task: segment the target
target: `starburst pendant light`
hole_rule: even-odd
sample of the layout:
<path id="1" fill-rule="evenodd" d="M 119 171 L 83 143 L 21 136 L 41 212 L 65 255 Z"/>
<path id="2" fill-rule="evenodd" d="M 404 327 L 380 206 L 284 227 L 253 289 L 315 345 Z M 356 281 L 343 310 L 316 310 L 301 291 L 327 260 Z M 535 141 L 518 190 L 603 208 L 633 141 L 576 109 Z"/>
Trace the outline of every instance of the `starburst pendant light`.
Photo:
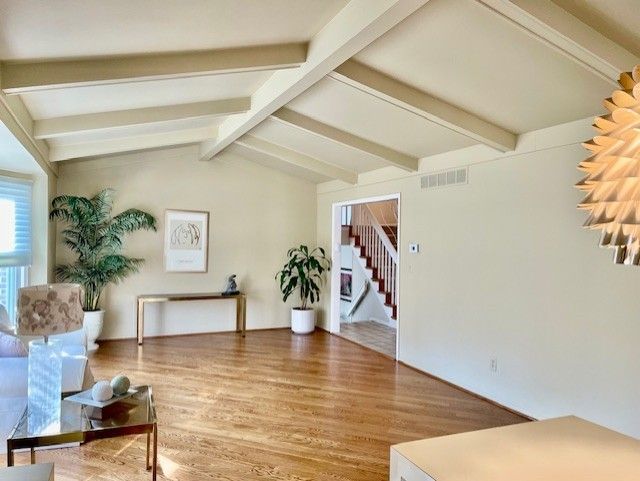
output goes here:
<path id="1" fill-rule="evenodd" d="M 589 216 L 584 224 L 585 228 L 603 230 L 599 246 L 614 249 L 614 263 L 640 266 L 640 64 L 631 72 L 623 73 L 618 81 L 622 88 L 613 92 L 612 97 L 605 100 L 604 105 L 610 114 L 595 118 L 594 124 L 597 134 L 593 139 L 583 144 L 592 154 L 577 167 L 588 175 L 576 186 L 585 193 L 585 197 L 578 207 L 589 212 Z"/>

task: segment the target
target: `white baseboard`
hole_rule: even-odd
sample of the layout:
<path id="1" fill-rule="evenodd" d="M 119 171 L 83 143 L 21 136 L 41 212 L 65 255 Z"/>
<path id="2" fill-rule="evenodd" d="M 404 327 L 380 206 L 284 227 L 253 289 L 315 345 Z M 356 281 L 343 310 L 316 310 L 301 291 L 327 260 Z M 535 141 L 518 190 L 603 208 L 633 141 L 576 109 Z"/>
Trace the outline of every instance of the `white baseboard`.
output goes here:
<path id="1" fill-rule="evenodd" d="M 371 317 L 370 320 L 372 321 L 392 328 L 397 329 L 397 324 L 395 320 L 391 319 L 387 321 L 387 320 L 378 319 L 378 318 Z"/>

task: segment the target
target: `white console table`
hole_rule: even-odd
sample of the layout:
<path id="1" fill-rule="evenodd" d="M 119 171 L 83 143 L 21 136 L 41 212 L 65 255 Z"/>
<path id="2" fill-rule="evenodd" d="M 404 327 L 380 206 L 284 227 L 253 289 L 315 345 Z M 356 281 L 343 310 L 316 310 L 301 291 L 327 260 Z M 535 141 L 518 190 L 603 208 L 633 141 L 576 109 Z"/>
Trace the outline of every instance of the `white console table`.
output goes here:
<path id="1" fill-rule="evenodd" d="M 626 481 L 638 481 L 640 477 L 640 441 L 576 417 L 571 416 L 542 421 L 526 423 L 399 444 L 391 447 L 390 472 L 390 481 L 601 481 L 605 480 Z"/>

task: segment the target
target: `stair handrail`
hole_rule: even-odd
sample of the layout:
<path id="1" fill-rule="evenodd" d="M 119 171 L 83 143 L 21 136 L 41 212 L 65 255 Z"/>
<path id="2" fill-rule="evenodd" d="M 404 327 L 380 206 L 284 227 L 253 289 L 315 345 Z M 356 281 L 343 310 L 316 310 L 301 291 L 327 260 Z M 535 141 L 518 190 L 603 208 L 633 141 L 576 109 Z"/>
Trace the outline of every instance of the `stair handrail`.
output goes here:
<path id="1" fill-rule="evenodd" d="M 369 289 L 369 279 L 364 279 L 363 286 L 353 301 L 348 312 L 346 313 L 347 317 L 351 317 L 360 305 L 367 293 Z"/>
<path id="2" fill-rule="evenodd" d="M 373 214 L 370 208 L 367 204 L 364 204 L 364 208 L 366 209 L 368 218 L 370 224 L 374 229 L 378 235 L 385 248 L 388 252 L 394 263 L 398 264 L 398 253 L 396 249 L 391 242 L 387 234 L 382 227 L 376 218 Z"/>

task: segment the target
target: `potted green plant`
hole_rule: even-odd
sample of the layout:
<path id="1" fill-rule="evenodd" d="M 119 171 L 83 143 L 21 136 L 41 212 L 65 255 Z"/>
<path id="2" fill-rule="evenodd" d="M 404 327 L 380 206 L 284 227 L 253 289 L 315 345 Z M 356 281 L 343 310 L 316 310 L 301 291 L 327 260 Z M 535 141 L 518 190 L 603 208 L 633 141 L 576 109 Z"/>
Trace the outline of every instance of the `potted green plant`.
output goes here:
<path id="1" fill-rule="evenodd" d="M 285 302 L 294 292 L 298 291 L 300 303 L 298 307 L 291 308 L 291 326 L 294 333 L 305 334 L 312 332 L 315 328 L 315 312 L 310 305 L 319 300 L 321 287 L 324 281 L 324 273 L 330 270 L 330 260 L 326 257 L 324 249 L 319 247 L 311 250 L 305 245 L 300 245 L 299 247 L 290 249 L 287 253 L 288 260 L 276 276 Z"/>
<path id="2" fill-rule="evenodd" d="M 85 313 L 83 324 L 87 337 L 89 351 L 99 348 L 95 341 L 101 333 L 104 320 L 104 311 L 99 306 L 101 295 L 105 287 L 110 283 L 118 283 L 131 274 L 136 272 L 145 260 L 122 255 L 122 250 L 126 234 L 142 229 L 156 231 L 156 219 L 150 214 L 137 209 L 128 209 L 112 217 L 114 189 L 104 189 L 91 198 L 67 195 L 59 195 L 51 201 L 50 221 L 63 221 L 67 226 L 61 232 L 63 242 L 77 257 L 75 263 L 56 265 L 55 274 L 57 279 L 81 284 L 84 289 L 83 309 Z"/>

